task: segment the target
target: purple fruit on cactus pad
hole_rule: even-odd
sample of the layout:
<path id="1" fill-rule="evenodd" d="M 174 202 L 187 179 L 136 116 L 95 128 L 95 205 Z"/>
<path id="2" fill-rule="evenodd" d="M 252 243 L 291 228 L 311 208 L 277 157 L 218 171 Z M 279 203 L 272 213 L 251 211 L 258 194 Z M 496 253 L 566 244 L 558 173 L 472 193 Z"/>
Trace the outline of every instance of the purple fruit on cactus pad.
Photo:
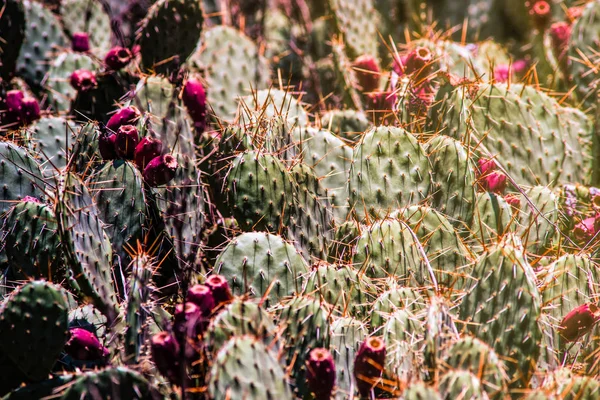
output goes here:
<path id="1" fill-rule="evenodd" d="M 195 130 L 199 133 L 203 133 L 206 125 L 206 93 L 202 84 L 199 80 L 191 78 L 187 81 L 182 92 L 182 100 L 190 116 L 194 122 Z"/>
<path id="2" fill-rule="evenodd" d="M 99 140 L 98 144 L 99 150 L 103 160 L 113 160 L 118 158 L 118 155 L 116 151 L 116 143 L 117 135 L 110 132 L 105 132 L 99 136 Z"/>
<path id="3" fill-rule="evenodd" d="M 152 187 L 163 186 L 174 178 L 178 165 L 176 158 L 170 154 L 166 154 L 161 156 L 156 157 L 150 161 L 144 169 L 143 174 L 144 180 Z"/>
<path id="4" fill-rule="evenodd" d="M 405 74 L 411 74 L 416 73 L 415 79 L 417 83 L 431 73 L 432 68 L 433 56 L 432 52 L 426 47 L 417 47 L 408 54 L 406 58 L 406 62 L 404 70 Z"/>
<path id="5" fill-rule="evenodd" d="M 354 61 L 353 66 L 359 84 L 364 92 L 372 92 L 377 90 L 379 86 L 380 75 L 381 75 L 377 59 L 370 55 L 364 55 L 359 57 Z"/>
<path id="6" fill-rule="evenodd" d="M 84 361 L 93 361 L 105 359 L 108 355 L 108 351 L 100 342 L 94 333 L 81 328 L 70 329 L 70 337 L 64 348 L 65 353 L 77 360 Z"/>
<path id="7" fill-rule="evenodd" d="M 197 284 L 190 288 L 187 293 L 186 301 L 196 304 L 200 308 L 202 315 L 206 317 L 210 316 L 211 312 L 215 307 L 215 301 L 211 290 L 207 285 Z"/>
<path id="8" fill-rule="evenodd" d="M 73 72 L 70 77 L 70 82 L 71 86 L 79 92 L 85 92 L 90 90 L 97 86 L 97 82 L 94 73 L 88 70 L 80 69 Z"/>
<path id="9" fill-rule="evenodd" d="M 134 159 L 137 166 L 142 172 L 149 162 L 155 158 L 161 155 L 162 151 L 162 144 L 161 140 L 145 137 L 144 136 L 138 144 L 135 149 L 134 155 Z"/>
<path id="10" fill-rule="evenodd" d="M 122 125 L 118 130 L 116 136 L 115 148 L 118 156 L 125 159 L 133 159 L 136 148 L 139 142 L 139 135 L 138 131 L 136 127 L 132 125 Z"/>
<path id="11" fill-rule="evenodd" d="M 355 358 L 354 371 L 354 376 L 356 380 L 357 388 L 361 396 L 371 398 L 370 394 L 383 374 L 386 351 L 386 347 L 384 342 L 381 338 L 375 337 L 370 337 L 363 342 L 360 347 Z"/>
<path id="12" fill-rule="evenodd" d="M 151 352 L 152 360 L 160 373 L 164 376 L 173 384 L 181 384 L 179 377 L 181 372 L 179 359 L 180 355 L 180 348 L 179 344 L 174 336 L 167 332 L 161 332 L 151 337 Z"/>
<path id="13" fill-rule="evenodd" d="M 116 46 L 109 50 L 105 57 L 104 62 L 108 69 L 115 71 L 123 68 L 129 64 L 132 58 L 132 54 L 130 50 L 124 47 Z"/>
<path id="14" fill-rule="evenodd" d="M 507 185 L 507 179 L 506 175 L 498 171 L 494 171 L 482 177 L 479 181 L 484 191 L 490 192 L 503 195 L 506 189 Z"/>
<path id="15" fill-rule="evenodd" d="M 26 196 L 20 201 L 25 202 L 30 202 L 39 204 L 43 203 L 39 199 L 31 196 Z"/>
<path id="16" fill-rule="evenodd" d="M 576 224 L 573 230 L 573 236 L 576 240 L 582 244 L 586 244 L 595 237 L 597 233 L 600 229 L 600 214 L 592 217 L 587 218 Z"/>
<path id="17" fill-rule="evenodd" d="M 600 312 L 597 306 L 591 303 L 589 304 L 584 304 L 575 308 L 566 315 L 561 322 L 558 331 L 562 339 L 568 342 L 576 341 L 591 331 L 591 330 L 600 319 Z"/>
<path id="18" fill-rule="evenodd" d="M 209 323 L 209 320 L 203 316 L 200 308 L 196 304 L 189 302 L 176 305 L 173 323 L 173 331 L 179 345 L 183 347 L 186 360 L 194 360 L 198 358 L 198 350 L 197 346 L 200 336 L 203 334 Z"/>
<path id="19" fill-rule="evenodd" d="M 6 109 L 5 114 L 3 119 L 3 123 L 8 125 L 22 122 L 21 121 L 22 109 L 22 104 L 24 97 L 23 91 L 18 90 L 11 90 L 6 93 L 5 104 Z"/>
<path id="20" fill-rule="evenodd" d="M 31 97 L 23 98 L 21 109 L 21 116 L 24 123 L 28 124 L 37 120 L 40 118 L 40 108 L 37 99 Z"/>
<path id="21" fill-rule="evenodd" d="M 205 284 L 211 289 L 213 296 L 214 300 L 217 306 L 231 302 L 233 299 L 227 280 L 223 276 L 219 275 L 212 275 L 207 278 Z"/>
<path id="22" fill-rule="evenodd" d="M 72 41 L 72 50 L 76 52 L 88 52 L 90 49 L 89 36 L 87 33 L 83 32 L 77 32 L 73 34 Z"/>
<path id="23" fill-rule="evenodd" d="M 336 373 L 335 364 L 332 355 L 327 349 L 322 348 L 318 348 L 312 350 L 306 363 L 306 373 L 307 385 L 315 400 L 327 400 L 331 399 L 336 379 Z"/>
<path id="24" fill-rule="evenodd" d="M 122 108 L 114 114 L 111 117 L 106 125 L 109 130 L 116 133 L 121 125 L 130 125 L 135 123 L 139 119 L 141 115 L 139 111 L 136 107 L 131 106 Z"/>

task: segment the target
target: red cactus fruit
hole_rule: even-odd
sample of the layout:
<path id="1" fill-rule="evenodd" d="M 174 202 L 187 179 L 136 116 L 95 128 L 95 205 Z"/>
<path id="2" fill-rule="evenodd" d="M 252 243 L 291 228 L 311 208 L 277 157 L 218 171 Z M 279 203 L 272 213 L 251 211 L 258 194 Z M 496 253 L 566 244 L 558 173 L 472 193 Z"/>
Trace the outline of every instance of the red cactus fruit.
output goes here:
<path id="1" fill-rule="evenodd" d="M 154 158 L 145 166 L 143 173 L 143 177 L 150 186 L 155 187 L 166 184 L 174 178 L 178 165 L 176 158 L 169 154 L 165 154 Z"/>
<path id="2" fill-rule="evenodd" d="M 175 311 L 173 323 L 173 332 L 180 346 L 184 347 L 184 352 L 186 360 L 192 360 L 197 358 L 197 350 L 195 346 L 198 340 L 200 335 L 202 335 L 208 325 L 208 320 L 202 316 L 201 309 L 195 304 L 187 301 L 186 303 L 177 305 Z"/>
<path id="3" fill-rule="evenodd" d="M 117 135 L 109 132 L 107 132 L 100 135 L 98 144 L 99 150 L 103 160 L 113 160 L 118 158 L 118 155 L 116 151 L 116 143 Z"/>
<path id="4" fill-rule="evenodd" d="M 138 131 L 136 127 L 132 125 L 122 125 L 118 130 L 116 135 L 115 148 L 118 156 L 125 159 L 133 159 L 134 157 L 135 150 L 139 142 L 139 135 Z"/>
<path id="5" fill-rule="evenodd" d="M 76 360 L 85 361 L 90 361 L 103 360 L 108 356 L 109 352 L 100 342 L 94 333 L 81 328 L 72 328 L 70 331 L 70 337 L 64 347 L 64 352 Z"/>
<path id="6" fill-rule="evenodd" d="M 552 50 L 554 55 L 558 61 L 561 69 L 563 73 L 567 73 L 568 63 L 567 51 L 568 52 L 571 34 L 571 25 L 565 22 L 556 22 L 550 28 L 550 34 Z"/>
<path id="7" fill-rule="evenodd" d="M 417 82 L 424 79 L 431 73 L 432 69 L 432 64 L 434 57 L 432 53 L 428 48 L 420 46 L 414 49 L 407 55 L 406 60 L 404 71 L 407 74 L 415 74 L 415 78 L 414 78 Z"/>
<path id="8" fill-rule="evenodd" d="M 504 200 L 514 209 L 517 209 L 517 211 L 520 207 L 521 201 L 518 195 L 512 194 L 506 194 L 508 195 L 504 196 Z"/>
<path id="9" fill-rule="evenodd" d="M 316 348 L 311 351 L 308 359 L 306 362 L 306 373 L 307 385 L 315 400 L 330 400 L 335 385 L 336 375 L 335 363 L 331 354 L 327 349 L 321 348 Z"/>
<path id="10" fill-rule="evenodd" d="M 379 378 L 383 375 L 384 365 L 386 354 L 386 347 L 384 342 L 381 338 L 375 337 L 368 337 L 361 345 L 355 358 L 354 371 L 354 376 L 356 380 L 357 389 L 362 397 L 369 397 Z"/>
<path id="11" fill-rule="evenodd" d="M 143 137 L 135 148 L 134 159 L 136 164 L 141 171 L 145 170 L 144 169 L 151 160 L 161 155 L 162 151 L 162 143 L 160 140 L 146 137 Z"/>
<path id="12" fill-rule="evenodd" d="M 594 238 L 597 233 L 600 229 L 600 216 L 597 215 L 592 217 L 587 218 L 576 224 L 573 230 L 573 236 L 580 244 L 585 244 Z"/>
<path id="13" fill-rule="evenodd" d="M 72 39 L 72 50 L 76 52 L 88 52 L 90 49 L 89 36 L 87 33 L 83 32 L 77 32 L 73 34 Z"/>
<path id="14" fill-rule="evenodd" d="M 370 120 L 375 120 L 377 124 L 385 122 L 393 122 L 393 114 L 398 98 L 396 93 L 387 91 L 383 92 L 372 92 L 367 94 L 366 110 Z"/>
<path id="15" fill-rule="evenodd" d="M 9 125 L 21 122 L 22 104 L 24 97 L 23 91 L 17 90 L 11 90 L 6 93 L 5 102 L 5 112 L 3 118 L 3 124 Z"/>
<path id="16" fill-rule="evenodd" d="M 223 276 L 219 275 L 211 275 L 206 280 L 205 284 L 211 289 L 215 303 L 217 306 L 231 302 L 233 299 L 227 280 Z"/>
<path id="17" fill-rule="evenodd" d="M 37 99 L 31 97 L 27 97 L 22 100 L 21 109 L 21 118 L 24 123 L 28 124 L 37 120 L 40 118 L 40 107 Z"/>
<path id="18" fill-rule="evenodd" d="M 137 108 L 132 106 L 122 108 L 114 114 L 111 117 L 105 127 L 114 133 L 118 132 L 119 127 L 123 125 L 131 125 L 135 123 L 139 119 L 141 114 Z"/>
<path id="19" fill-rule="evenodd" d="M 598 307 L 595 305 L 590 303 L 581 305 L 575 308 L 566 315 L 561 322 L 558 331 L 562 339 L 569 343 L 577 340 L 590 332 L 593 327 L 600 319 L 600 315 Z"/>
<path id="20" fill-rule="evenodd" d="M 151 337 L 151 357 L 159 372 L 169 380 L 173 384 L 180 384 L 179 376 L 181 371 L 179 362 L 180 352 L 180 347 L 176 338 L 169 333 L 163 331 Z"/>
<path id="21" fill-rule="evenodd" d="M 74 88 L 79 92 L 83 92 L 88 91 L 92 89 L 97 86 L 96 78 L 94 73 L 88 70 L 80 69 L 73 72 L 70 77 L 70 85 Z"/>
<path id="22" fill-rule="evenodd" d="M 481 158 L 480 158 L 477 163 L 478 163 L 479 171 L 479 176 L 484 176 L 492 172 L 497 170 L 497 166 L 495 161 L 493 159 Z"/>
<path id="23" fill-rule="evenodd" d="M 482 187 L 484 191 L 490 192 L 498 194 L 504 194 L 507 186 L 507 179 L 506 175 L 498 171 L 494 171 L 482 177 L 479 182 Z"/>
<path id="24" fill-rule="evenodd" d="M 380 70 L 377 59 L 370 55 L 362 55 L 355 60 L 353 64 L 357 79 L 360 86 L 364 92 L 372 92 L 377 90 L 379 86 L 380 74 Z"/>
<path id="25" fill-rule="evenodd" d="M 194 122 L 194 126 L 197 133 L 200 133 L 204 132 L 206 125 L 206 93 L 203 85 L 198 79 L 190 78 L 185 85 L 182 94 L 182 100 L 190 116 Z"/>
<path id="26" fill-rule="evenodd" d="M 202 315 L 206 317 L 210 316 L 211 312 L 215 307 L 215 301 L 210 287 L 200 284 L 198 284 L 191 287 L 187 292 L 186 301 L 196 304 L 200 308 Z"/>
<path id="27" fill-rule="evenodd" d="M 107 68 L 107 69 L 115 71 L 123 68 L 128 65 L 131 61 L 133 56 L 130 50 L 124 47 L 116 46 L 109 50 L 105 57 L 104 62 Z"/>
<path id="28" fill-rule="evenodd" d="M 540 32 L 544 32 L 550 24 L 552 17 L 552 12 L 550 4 L 547 1 L 541 0 L 534 3 L 530 10 L 530 14 L 532 18 L 533 24 Z"/>

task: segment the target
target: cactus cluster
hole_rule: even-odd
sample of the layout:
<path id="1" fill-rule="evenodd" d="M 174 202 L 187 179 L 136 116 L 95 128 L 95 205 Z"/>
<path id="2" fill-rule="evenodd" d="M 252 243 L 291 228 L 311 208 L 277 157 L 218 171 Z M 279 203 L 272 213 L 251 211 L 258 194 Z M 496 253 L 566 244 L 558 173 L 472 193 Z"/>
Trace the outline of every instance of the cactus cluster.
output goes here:
<path id="1" fill-rule="evenodd" d="M 600 0 L 0 0 L 0 399 L 314 399 L 599 400 L 600 396 Z"/>

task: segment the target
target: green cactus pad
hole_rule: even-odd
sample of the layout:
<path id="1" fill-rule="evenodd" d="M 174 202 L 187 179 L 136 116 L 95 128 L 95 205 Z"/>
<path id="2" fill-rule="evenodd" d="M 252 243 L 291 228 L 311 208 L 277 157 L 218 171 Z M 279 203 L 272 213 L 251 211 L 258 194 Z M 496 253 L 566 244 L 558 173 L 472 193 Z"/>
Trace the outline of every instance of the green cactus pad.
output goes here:
<path id="1" fill-rule="evenodd" d="M 462 233 L 471 223 L 475 206 L 475 168 L 466 149 L 458 142 L 448 137 L 442 136 L 435 136 L 428 144 L 428 155 L 432 163 L 432 170 L 434 179 L 433 200 L 434 207 L 445 215 L 453 226 Z"/>
<path id="2" fill-rule="evenodd" d="M 59 112 L 68 112 L 71 108 L 71 102 L 76 98 L 77 94 L 76 90 L 71 86 L 69 78 L 75 70 L 83 69 L 93 71 L 97 69 L 96 63 L 89 55 L 64 51 L 57 55 L 52 61 L 44 81 L 44 85 L 45 90 L 48 94 L 48 102 L 54 111 Z"/>
<path id="3" fill-rule="evenodd" d="M 423 148 L 412 135 L 400 128 L 378 127 L 372 129 L 364 135 L 362 141 L 354 149 L 349 178 L 349 187 L 350 205 L 358 219 L 364 219 L 369 215 L 380 218 L 401 207 L 419 203 L 429 195 L 431 183 L 430 164 Z"/>
<path id="4" fill-rule="evenodd" d="M 88 190 L 78 177 L 70 173 L 65 173 L 60 179 L 55 207 L 55 213 L 59 222 L 59 234 L 72 274 L 71 279 L 76 282 L 75 287 L 79 289 L 84 297 L 90 297 L 96 307 L 105 314 L 108 320 L 112 323 L 117 316 L 117 302 L 112 271 L 112 251 L 110 241 L 104 230 L 103 225 L 99 217 L 99 211 L 94 204 Z"/>
<path id="5" fill-rule="evenodd" d="M 319 295 L 324 301 L 333 306 L 342 314 L 357 318 L 363 318 L 368 314 L 371 303 L 376 292 L 375 287 L 368 277 L 359 275 L 352 267 L 331 265 L 323 263 L 318 265 L 307 275 L 304 289 L 304 293 L 311 296 Z"/>
<path id="6" fill-rule="evenodd" d="M 473 235 L 481 244 L 497 242 L 500 237 L 506 233 L 514 230 L 516 223 L 511 206 L 500 196 L 490 192 L 476 194 L 476 208 L 472 226 L 470 228 Z"/>
<path id="7" fill-rule="evenodd" d="M 334 318 L 331 327 L 330 351 L 334 359 L 336 370 L 336 383 L 337 389 L 335 398 L 338 400 L 344 400 L 350 398 L 354 395 L 353 391 L 357 389 L 353 373 L 354 367 L 354 361 L 360 345 L 368 335 L 366 324 L 358 319 L 343 317 L 341 318 Z"/>
<path id="8" fill-rule="evenodd" d="M 43 281 L 33 281 L 19 288 L 2 306 L 0 310 L 0 329 L 4 335 L 4 340 L 0 341 L 0 348 L 17 366 L 29 379 L 36 381 L 46 379 L 68 339 L 68 308 L 63 290 Z"/>
<path id="9" fill-rule="evenodd" d="M 50 205 L 28 201 L 16 204 L 9 212 L 4 223 L 8 231 L 5 238 L 5 248 L 11 268 L 12 279 L 16 280 L 35 279 L 45 279 L 56 282 L 60 282 L 65 278 L 64 261 L 58 235 L 58 222 Z"/>
<path id="10" fill-rule="evenodd" d="M 379 24 L 372 0 L 329 0 L 329 4 L 333 12 L 338 31 L 344 36 L 344 40 L 349 56 L 353 58 L 363 55 L 368 54 L 376 57 L 378 53 L 378 46 L 379 38 L 377 34 L 377 27 Z"/>
<path id="11" fill-rule="evenodd" d="M 105 231 L 109 238 L 115 255 L 119 255 L 123 267 L 129 264 L 130 259 L 128 252 L 137 248 L 137 243 L 152 245 L 152 237 L 148 234 L 151 229 L 150 212 L 148 208 L 153 205 L 147 198 L 141 173 L 133 163 L 122 160 L 116 160 L 106 163 L 98 173 L 91 176 L 87 183 L 99 213 L 98 216 L 106 225 Z"/>
<path id="12" fill-rule="evenodd" d="M 215 261 L 215 272 L 225 277 L 229 282 L 233 294 L 242 295 L 249 292 L 254 296 L 261 298 L 269 290 L 267 301 L 267 306 L 272 305 L 284 297 L 301 292 L 301 276 L 306 273 L 308 268 L 305 261 L 294 246 L 278 236 L 261 232 L 248 232 L 235 237 L 227 246 Z"/>
<path id="13" fill-rule="evenodd" d="M 275 327 L 272 321 L 272 317 L 260 306 L 254 302 L 248 301 L 239 297 L 236 298 L 211 319 L 210 324 L 205 335 L 205 339 L 210 345 L 212 350 L 215 352 L 219 351 L 229 339 L 246 335 L 251 335 L 263 341 L 265 345 L 275 350 L 277 349 L 273 346 L 276 341 L 275 334 Z"/>
<path id="14" fill-rule="evenodd" d="M 78 128 L 76 124 L 63 117 L 44 117 L 37 121 L 29 127 L 27 129 L 29 137 L 29 146 L 33 154 L 36 154 L 42 168 L 44 176 L 49 177 L 56 176 L 67 163 L 67 153 L 68 147 Z"/>
<path id="15" fill-rule="evenodd" d="M 372 278 L 384 278 L 391 277 L 399 281 L 405 281 L 413 284 L 417 282 L 423 284 L 427 278 L 423 260 L 418 248 L 418 240 L 416 236 L 406 224 L 393 219 L 387 219 L 376 222 L 370 226 L 362 228 L 361 235 L 357 243 L 352 260 L 353 267 Z"/>
<path id="16" fill-rule="evenodd" d="M 451 371 L 440 377 L 439 389 L 442 399 L 449 400 L 455 399 L 461 396 L 468 399 L 480 399 L 482 400 L 486 398 L 484 392 L 482 383 L 472 372 L 458 370 L 454 371 Z"/>
<path id="17" fill-rule="evenodd" d="M 23 3 L 25 9 L 26 19 L 26 23 L 30 28 L 25 30 L 25 38 L 23 42 L 17 63 L 17 72 L 32 88 L 39 89 L 46 74 L 50 66 L 50 62 L 58 52 L 60 48 L 66 46 L 67 40 L 62 30 L 62 26 L 58 18 L 47 8 L 42 3 L 31 0 L 25 0 Z"/>
<path id="18" fill-rule="evenodd" d="M 323 128 L 332 132 L 341 138 L 353 142 L 359 141 L 363 133 L 367 131 L 372 127 L 372 123 L 368 119 L 364 112 L 353 110 L 331 110 L 321 117 L 321 123 Z"/>
<path id="19" fill-rule="evenodd" d="M 152 70 L 158 73 L 164 73 L 177 68 L 185 63 L 196 47 L 199 42 L 202 31 L 203 15 L 200 0 L 158 0 L 150 9 L 146 17 L 142 22 L 138 40 L 141 47 L 142 65 L 147 70 Z"/>
<path id="20" fill-rule="evenodd" d="M 228 172 L 226 192 L 227 202 L 242 230 L 248 231 L 253 230 L 267 230 L 273 232 L 277 232 L 288 225 L 290 220 L 290 210 L 292 210 L 296 200 L 291 176 L 281 161 L 274 156 L 253 152 L 247 152 L 239 155 L 233 160 L 231 168 Z"/>
<path id="21" fill-rule="evenodd" d="M 102 2 L 94 0 L 63 0 L 61 3 L 61 14 L 64 21 L 68 21 L 66 28 L 71 35 L 77 32 L 84 32 L 88 33 L 91 50 L 96 56 L 103 57 L 107 51 L 111 48 L 111 39 L 112 34 L 110 17 L 105 11 Z"/>
<path id="22" fill-rule="evenodd" d="M 8 141 L 0 142 L 0 182 L 2 182 L 2 187 L 0 187 L 0 215 L 4 214 L 12 205 L 11 203 L 22 199 L 27 196 L 40 198 L 45 187 L 45 182 L 42 176 L 41 168 L 27 149 L 20 147 Z"/>
<path id="23" fill-rule="evenodd" d="M 517 232 L 521 234 L 521 239 L 529 252 L 540 255 L 552 247 L 557 240 L 557 231 L 556 227 L 559 222 L 559 205 L 558 196 L 551 190 L 545 187 L 533 187 L 526 192 L 524 196 L 521 196 L 521 202 Z"/>
<path id="24" fill-rule="evenodd" d="M 208 386 L 208 393 L 211 398 L 219 399 L 228 397 L 238 399 L 272 399 L 291 400 L 293 397 L 286 381 L 286 375 L 275 354 L 259 340 L 251 336 L 232 337 L 220 350 L 210 371 Z"/>
<path id="25" fill-rule="evenodd" d="M 225 26 L 214 26 L 203 33 L 202 44 L 191 57 L 189 63 L 192 68 L 197 71 L 206 71 L 207 93 L 207 99 L 217 118 L 230 122 L 234 119 L 238 105 L 238 99 L 249 94 L 252 89 L 262 89 L 268 86 L 269 78 L 268 73 L 269 69 L 266 60 L 260 55 L 257 47 L 247 36 L 233 28 Z"/>
<path id="26" fill-rule="evenodd" d="M 517 238 L 509 235 L 500 243 L 483 254 L 476 265 L 472 275 L 478 280 L 471 288 L 463 299 L 459 309 L 459 319 L 465 323 L 465 328 L 477 337 L 492 347 L 497 354 L 505 361 L 513 388 L 526 387 L 532 375 L 534 367 L 540 354 L 539 344 L 542 339 L 542 331 L 538 321 L 541 313 L 541 297 L 535 284 L 534 271 L 525 258 L 522 247 Z"/>
<path id="27" fill-rule="evenodd" d="M 98 126 L 93 121 L 81 126 L 76 134 L 70 154 L 73 159 L 71 163 L 73 171 L 85 179 L 88 176 L 95 172 L 97 166 L 101 163 L 102 159 L 98 146 L 98 142 L 100 134 Z"/>
<path id="28" fill-rule="evenodd" d="M 97 372 L 93 372 L 87 373 L 81 376 L 67 389 L 62 398 L 65 400 L 94 400 L 99 396 L 103 398 L 107 398 L 139 400 L 157 400 L 162 398 L 157 391 L 140 373 L 121 367 L 113 367 Z"/>

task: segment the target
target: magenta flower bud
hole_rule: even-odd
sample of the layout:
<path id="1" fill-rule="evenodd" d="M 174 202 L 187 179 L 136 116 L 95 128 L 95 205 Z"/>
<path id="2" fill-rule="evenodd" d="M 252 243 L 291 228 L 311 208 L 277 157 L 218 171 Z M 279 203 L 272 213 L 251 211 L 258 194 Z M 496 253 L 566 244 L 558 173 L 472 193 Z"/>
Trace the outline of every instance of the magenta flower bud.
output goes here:
<path id="1" fill-rule="evenodd" d="M 169 154 L 164 154 L 166 155 L 159 156 L 150 161 L 145 168 L 143 172 L 143 176 L 145 180 L 151 187 L 163 186 L 174 178 L 178 165 L 176 158 Z"/>
<path id="2" fill-rule="evenodd" d="M 72 357 L 73 359 L 83 361 L 93 361 L 105 359 L 109 353 L 107 349 L 101 344 L 96 335 L 89 331 L 82 328 L 72 328 L 70 331 L 70 337 L 64 348 L 65 353 Z"/>
<path id="3" fill-rule="evenodd" d="M 40 204 L 42 204 L 41 200 L 40 200 L 37 198 L 30 196 L 26 196 L 20 201 L 25 202 L 30 202 Z"/>
<path id="4" fill-rule="evenodd" d="M 185 84 L 182 94 L 182 100 L 190 116 L 194 122 L 194 127 L 198 134 L 204 132 L 206 125 L 206 93 L 202 84 L 199 80 L 191 78 Z"/>
<path id="5" fill-rule="evenodd" d="M 136 147 L 139 142 L 139 135 L 138 131 L 136 127 L 132 125 L 122 125 L 118 130 L 116 135 L 115 148 L 118 156 L 124 159 L 133 159 Z"/>
<path id="6" fill-rule="evenodd" d="M 481 158 L 480 158 L 477 163 L 479 168 L 479 176 L 484 176 L 492 172 L 497 170 L 497 166 L 495 161 L 493 159 Z"/>
<path id="7" fill-rule="evenodd" d="M 72 50 L 76 52 L 87 52 L 90 50 L 89 35 L 85 32 L 77 32 L 73 34 L 72 41 Z"/>
<path id="8" fill-rule="evenodd" d="M 118 132 L 119 127 L 123 125 L 131 125 L 135 123 L 139 119 L 141 115 L 139 111 L 136 107 L 131 106 L 122 108 L 114 114 L 111 117 L 106 125 L 107 128 L 114 133 Z"/>
<path id="9" fill-rule="evenodd" d="M 88 70 L 80 69 L 73 72 L 70 77 L 70 83 L 73 88 L 80 92 L 88 91 L 92 89 L 97 86 L 97 82 L 94 73 Z"/>
<path id="10" fill-rule="evenodd" d="M 161 332 L 151 337 L 151 352 L 152 360 L 160 373 L 164 376 L 173 384 L 181 384 L 179 377 L 181 372 L 179 360 L 180 354 L 180 348 L 179 344 L 174 336 L 167 332 Z"/>
<path id="11" fill-rule="evenodd" d="M 600 319 L 600 314 L 597 306 L 591 304 L 584 304 L 575 308 L 566 315 L 561 322 L 558 331 L 563 340 L 567 342 L 572 342 L 577 340 L 584 336 L 591 331 L 594 326 Z"/>
<path id="12" fill-rule="evenodd" d="M 100 135 L 98 144 L 99 150 L 103 160 L 113 160 L 118 158 L 118 155 L 116 151 L 116 143 L 117 135 L 112 133 L 107 132 Z"/>
<path id="13" fill-rule="evenodd" d="M 306 363 L 306 373 L 307 385 L 315 400 L 330 400 L 335 386 L 336 376 L 335 364 L 332 355 L 327 349 L 322 348 L 318 348 L 312 350 Z"/>
<path id="14" fill-rule="evenodd" d="M 509 194 L 505 196 L 504 195 L 504 200 L 513 208 L 518 210 L 520 207 L 521 201 L 518 195 L 513 194 Z"/>
<path id="15" fill-rule="evenodd" d="M 134 156 L 135 163 L 142 172 L 149 162 L 155 158 L 161 155 L 162 151 L 162 144 L 161 140 L 145 137 L 141 139 L 135 149 Z"/>
<path id="16" fill-rule="evenodd" d="M 231 302 L 233 299 L 227 280 L 223 276 L 219 275 L 212 275 L 207 278 L 205 283 L 211 290 L 215 303 L 217 306 Z"/>
<path id="17" fill-rule="evenodd" d="M 494 171 L 482 177 L 479 181 L 484 191 L 490 192 L 503 195 L 506 189 L 507 185 L 507 177 L 503 173 L 498 171 Z"/>
<path id="18" fill-rule="evenodd" d="M 212 311 L 215 307 L 215 301 L 211 289 L 205 285 L 197 284 L 190 288 L 187 292 L 186 301 L 196 304 L 200 309 L 203 316 L 209 317 Z"/>
<path id="19" fill-rule="evenodd" d="M 364 55 L 359 57 L 354 61 L 353 66 L 359 84 L 363 92 L 372 92 L 377 90 L 379 86 L 380 74 L 380 70 L 377 59 L 370 55 Z"/>
<path id="20" fill-rule="evenodd" d="M 132 53 L 126 48 L 116 46 L 109 50 L 105 57 L 104 62 L 108 69 L 115 71 L 123 68 L 129 64 L 132 59 Z"/>
<path id="21" fill-rule="evenodd" d="M 37 99 L 31 97 L 23 98 L 21 109 L 21 113 L 22 119 L 25 124 L 28 124 L 37 120 L 40 118 L 40 108 Z"/>
<path id="22" fill-rule="evenodd" d="M 361 345 L 355 358 L 354 371 L 354 376 L 356 380 L 357 388 L 361 396 L 365 397 L 369 397 L 372 390 L 383 374 L 384 366 L 386 355 L 386 347 L 384 342 L 381 338 L 375 337 L 368 337 Z"/>

